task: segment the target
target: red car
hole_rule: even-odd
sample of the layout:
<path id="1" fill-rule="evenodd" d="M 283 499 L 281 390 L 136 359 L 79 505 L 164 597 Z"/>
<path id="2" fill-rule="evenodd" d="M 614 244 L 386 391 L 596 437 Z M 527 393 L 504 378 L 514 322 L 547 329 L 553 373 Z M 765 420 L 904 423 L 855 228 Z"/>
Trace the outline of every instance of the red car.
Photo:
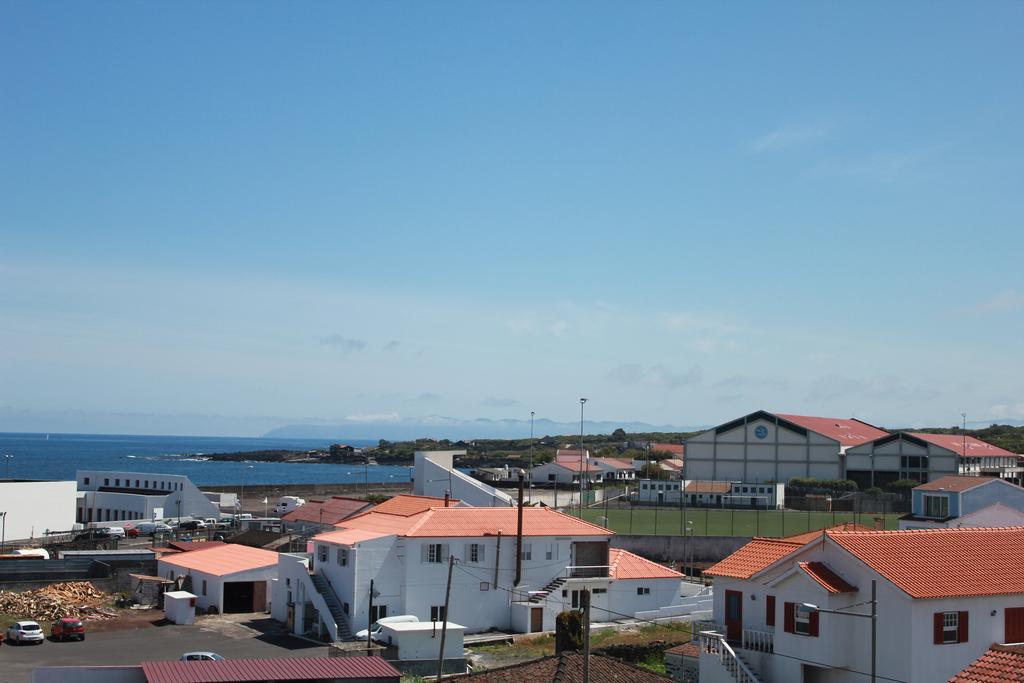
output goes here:
<path id="1" fill-rule="evenodd" d="M 64 641 L 70 638 L 77 638 L 84 641 L 85 637 L 85 630 L 84 625 L 80 619 L 66 617 L 60 619 L 53 624 L 51 628 L 51 636 L 56 640 Z"/>
<path id="2" fill-rule="evenodd" d="M 131 538 L 136 538 L 140 535 L 139 531 L 137 527 L 129 527 L 125 529 L 126 537 Z"/>

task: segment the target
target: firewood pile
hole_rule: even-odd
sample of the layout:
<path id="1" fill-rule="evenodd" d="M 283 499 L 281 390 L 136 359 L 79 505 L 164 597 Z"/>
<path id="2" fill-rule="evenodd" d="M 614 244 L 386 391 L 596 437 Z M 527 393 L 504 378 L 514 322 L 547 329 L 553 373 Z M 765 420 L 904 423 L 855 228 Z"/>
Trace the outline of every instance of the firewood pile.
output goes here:
<path id="1" fill-rule="evenodd" d="M 104 620 L 116 617 L 116 611 L 107 607 L 110 598 L 87 582 L 66 582 L 53 584 L 40 589 L 23 592 L 0 591 L 0 612 L 14 615 L 21 619 L 32 619 L 38 621 L 53 621 L 62 617 L 70 617 L 85 620 Z"/>

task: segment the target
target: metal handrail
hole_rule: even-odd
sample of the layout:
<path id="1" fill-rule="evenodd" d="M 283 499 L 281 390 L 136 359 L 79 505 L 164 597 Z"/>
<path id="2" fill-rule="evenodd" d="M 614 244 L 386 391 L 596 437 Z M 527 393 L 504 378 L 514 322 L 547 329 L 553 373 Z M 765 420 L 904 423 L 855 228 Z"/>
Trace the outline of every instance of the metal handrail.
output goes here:
<path id="1" fill-rule="evenodd" d="M 702 631 L 700 635 L 702 651 L 711 654 L 716 655 L 722 665 L 738 683 L 760 683 L 759 679 L 729 645 L 725 638 L 722 634 L 711 631 Z"/>

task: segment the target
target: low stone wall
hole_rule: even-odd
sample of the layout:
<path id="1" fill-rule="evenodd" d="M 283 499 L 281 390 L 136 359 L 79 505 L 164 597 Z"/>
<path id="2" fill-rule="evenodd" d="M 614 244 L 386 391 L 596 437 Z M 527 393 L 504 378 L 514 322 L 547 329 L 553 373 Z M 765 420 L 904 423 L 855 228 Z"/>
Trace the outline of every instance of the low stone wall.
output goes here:
<path id="1" fill-rule="evenodd" d="M 616 535 L 611 537 L 611 545 L 660 562 L 681 562 L 692 559 L 696 562 L 717 562 L 731 554 L 752 539 L 748 537 L 718 536 L 632 535 Z"/>

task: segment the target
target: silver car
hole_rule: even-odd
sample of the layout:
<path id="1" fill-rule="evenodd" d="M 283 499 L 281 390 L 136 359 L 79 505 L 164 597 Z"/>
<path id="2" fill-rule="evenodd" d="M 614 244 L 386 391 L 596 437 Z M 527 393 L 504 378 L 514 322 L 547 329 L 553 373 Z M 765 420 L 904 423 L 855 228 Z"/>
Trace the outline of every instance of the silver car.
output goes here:
<path id="1" fill-rule="evenodd" d="M 11 643 L 32 643 L 41 644 L 45 639 L 44 632 L 38 623 L 34 621 L 20 621 L 11 625 L 7 632 L 7 640 Z"/>
<path id="2" fill-rule="evenodd" d="M 180 661 L 224 661 L 224 657 L 214 652 L 204 651 L 198 651 L 196 652 L 189 652 L 184 654 L 180 657 Z"/>

